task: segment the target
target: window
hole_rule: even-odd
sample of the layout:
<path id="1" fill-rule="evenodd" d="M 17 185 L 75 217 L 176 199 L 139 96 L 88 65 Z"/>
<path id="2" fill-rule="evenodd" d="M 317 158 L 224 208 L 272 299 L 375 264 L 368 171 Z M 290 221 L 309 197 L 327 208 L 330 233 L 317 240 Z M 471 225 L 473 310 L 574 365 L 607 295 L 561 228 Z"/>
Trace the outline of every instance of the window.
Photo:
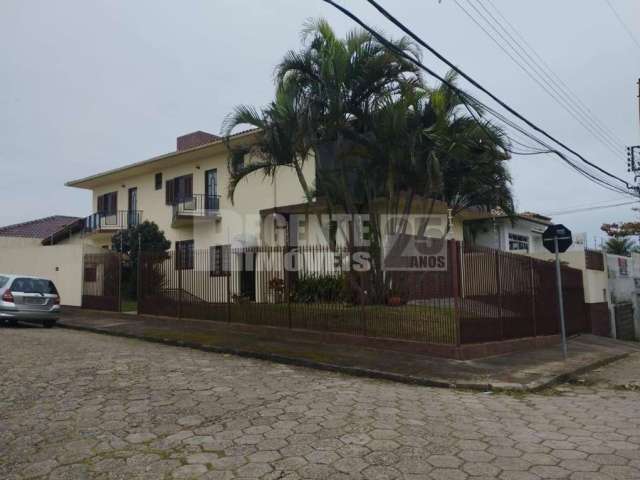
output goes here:
<path id="1" fill-rule="evenodd" d="M 234 172 L 237 172 L 243 169 L 245 165 L 245 160 L 246 152 L 242 151 L 237 151 L 232 153 L 232 168 Z"/>
<path id="2" fill-rule="evenodd" d="M 230 274 L 230 252 L 231 250 L 230 245 L 218 245 L 210 247 L 210 260 L 211 264 L 210 271 L 210 276 L 225 276 Z"/>
<path id="3" fill-rule="evenodd" d="M 111 192 L 97 197 L 97 209 L 98 213 L 105 215 L 115 215 L 117 211 L 117 192 Z"/>
<path id="4" fill-rule="evenodd" d="M 619 275 L 625 277 L 629 276 L 628 275 L 628 263 L 626 258 L 624 258 L 618 257 L 618 261 Z"/>
<path id="5" fill-rule="evenodd" d="M 163 179 L 162 177 L 162 173 L 156 173 L 155 176 L 155 190 L 161 190 L 162 188 Z"/>
<path id="6" fill-rule="evenodd" d="M 176 252 L 176 270 L 192 270 L 194 267 L 194 240 L 188 240 L 186 241 L 179 241 L 175 242 Z"/>
<path id="7" fill-rule="evenodd" d="M 0 288 L 3 288 L 9 279 L 9 278 L 4 276 L 0 276 Z"/>
<path id="8" fill-rule="evenodd" d="M 15 292 L 24 293 L 51 294 L 58 294 L 57 290 L 53 282 L 45 279 L 27 278 L 16 278 L 12 283 L 11 290 Z"/>
<path id="9" fill-rule="evenodd" d="M 193 195 L 193 175 L 189 174 L 166 181 L 166 187 L 165 196 L 167 205 L 174 205 L 191 199 Z"/>
<path id="10" fill-rule="evenodd" d="M 84 269 L 84 281 L 87 282 L 96 282 L 97 280 L 97 265 L 87 264 Z"/>
<path id="11" fill-rule="evenodd" d="M 510 233 L 508 234 L 509 246 L 509 251 L 522 251 L 529 252 L 529 237 L 527 236 L 516 234 Z"/>

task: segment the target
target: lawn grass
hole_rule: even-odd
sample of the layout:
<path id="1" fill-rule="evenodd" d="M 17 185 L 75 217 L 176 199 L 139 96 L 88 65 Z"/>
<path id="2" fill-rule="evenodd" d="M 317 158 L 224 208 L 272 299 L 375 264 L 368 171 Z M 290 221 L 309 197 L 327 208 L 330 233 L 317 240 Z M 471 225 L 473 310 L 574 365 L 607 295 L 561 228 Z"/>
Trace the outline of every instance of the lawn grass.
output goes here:
<path id="1" fill-rule="evenodd" d="M 138 308 L 137 300 L 133 299 L 127 299 L 123 298 L 121 304 L 121 312 L 136 312 Z"/>
<path id="2" fill-rule="evenodd" d="M 348 304 L 315 303 L 305 304 L 298 303 L 262 304 L 249 303 L 231 305 L 232 320 L 244 323 L 279 326 L 331 332 L 420 341 L 432 343 L 449 344 L 455 341 L 456 329 L 454 309 L 450 307 L 415 305 L 394 306 L 378 305 L 356 306 Z"/>
<path id="3" fill-rule="evenodd" d="M 184 302 L 181 311 L 182 317 L 254 325 L 269 326 L 382 338 L 409 340 L 430 343 L 451 345 L 456 343 L 457 329 L 455 312 L 453 306 L 446 305 L 404 305 L 400 306 L 372 305 L 363 306 L 344 303 L 231 303 L 210 303 L 204 302 Z M 178 311 L 176 302 L 171 302 L 173 307 L 145 313 L 174 312 Z M 151 303 L 160 307 L 167 300 L 159 297 Z"/>

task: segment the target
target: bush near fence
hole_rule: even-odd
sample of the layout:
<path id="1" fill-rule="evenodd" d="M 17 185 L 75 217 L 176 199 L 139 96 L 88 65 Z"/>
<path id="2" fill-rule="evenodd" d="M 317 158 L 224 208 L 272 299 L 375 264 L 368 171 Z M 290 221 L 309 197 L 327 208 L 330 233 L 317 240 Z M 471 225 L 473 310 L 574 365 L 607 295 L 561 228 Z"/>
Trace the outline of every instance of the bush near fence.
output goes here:
<path id="1" fill-rule="evenodd" d="M 359 292 L 354 292 L 348 279 L 347 251 L 343 249 L 332 250 L 327 247 L 305 246 L 295 248 L 295 271 L 287 271 L 284 267 L 290 260 L 291 247 L 260 247 L 230 250 L 227 264 L 222 270 L 213 250 L 195 250 L 186 263 L 174 251 L 161 254 L 146 254 L 141 255 L 139 313 L 232 322 L 423 342 L 444 345 L 459 345 L 558 334 L 559 326 L 553 263 L 450 241 L 447 271 L 390 272 L 391 296 L 386 304 L 373 304 Z M 564 298 L 569 333 L 575 333 L 587 330 L 581 271 L 563 266 Z"/>

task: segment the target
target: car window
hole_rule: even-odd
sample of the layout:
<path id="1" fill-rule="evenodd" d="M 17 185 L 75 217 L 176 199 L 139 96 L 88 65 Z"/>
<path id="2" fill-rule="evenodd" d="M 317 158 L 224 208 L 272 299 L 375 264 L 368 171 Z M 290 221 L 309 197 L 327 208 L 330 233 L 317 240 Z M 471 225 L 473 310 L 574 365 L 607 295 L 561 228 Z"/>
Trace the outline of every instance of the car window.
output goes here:
<path id="1" fill-rule="evenodd" d="M 0 288 L 3 288 L 5 286 L 9 279 L 9 277 L 4 276 L 0 276 Z"/>
<path id="2" fill-rule="evenodd" d="M 14 292 L 46 294 L 58 294 L 56 287 L 51 281 L 43 279 L 21 278 L 17 278 L 12 282 L 11 288 Z"/>

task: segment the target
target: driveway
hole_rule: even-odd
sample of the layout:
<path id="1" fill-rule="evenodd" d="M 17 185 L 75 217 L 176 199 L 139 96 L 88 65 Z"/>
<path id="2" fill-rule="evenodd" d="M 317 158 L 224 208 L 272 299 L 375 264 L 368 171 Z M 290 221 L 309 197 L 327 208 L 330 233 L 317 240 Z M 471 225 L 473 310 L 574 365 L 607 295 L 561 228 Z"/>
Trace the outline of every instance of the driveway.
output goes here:
<path id="1" fill-rule="evenodd" d="M 189 478 L 340 479 L 484 479 L 523 480 L 543 478 L 569 478 L 575 480 L 640 478 L 640 391 L 619 387 L 616 378 L 625 386 L 638 377 L 640 358 L 637 354 L 597 372 L 581 383 L 534 395 L 484 394 L 397 384 L 101 335 L 60 329 L 0 328 L 0 479 L 44 478 L 51 479 L 185 479 Z"/>

